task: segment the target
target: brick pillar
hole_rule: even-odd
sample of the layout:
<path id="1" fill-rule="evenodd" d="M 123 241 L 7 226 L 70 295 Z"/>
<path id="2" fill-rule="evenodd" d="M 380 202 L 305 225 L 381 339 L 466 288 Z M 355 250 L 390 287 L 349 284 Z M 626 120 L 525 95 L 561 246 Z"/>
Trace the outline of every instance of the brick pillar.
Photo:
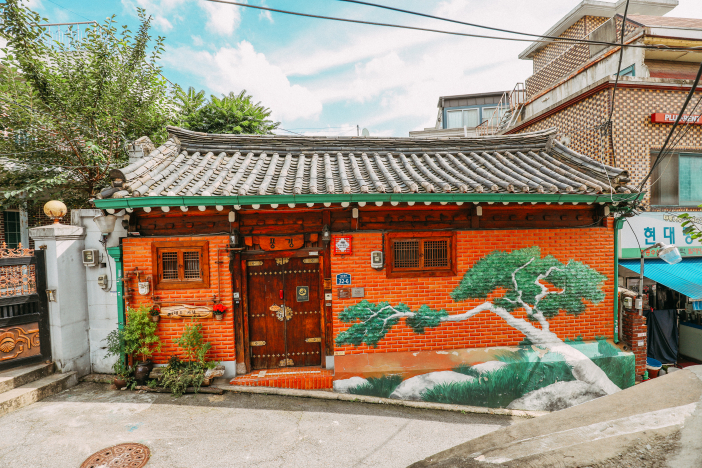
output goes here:
<path id="1" fill-rule="evenodd" d="M 641 379 L 643 374 L 646 370 L 647 346 L 647 331 L 646 318 L 633 311 L 628 311 L 624 310 L 622 320 L 623 341 L 630 347 L 636 358 L 636 368 L 635 372 L 637 381 Z"/>

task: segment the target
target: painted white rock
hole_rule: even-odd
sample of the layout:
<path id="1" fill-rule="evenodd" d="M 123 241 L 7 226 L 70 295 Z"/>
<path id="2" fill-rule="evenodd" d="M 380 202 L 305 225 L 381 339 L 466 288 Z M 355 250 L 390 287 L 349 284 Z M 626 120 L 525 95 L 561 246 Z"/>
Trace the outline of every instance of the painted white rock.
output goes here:
<path id="1" fill-rule="evenodd" d="M 500 361 L 489 361 L 471 367 L 480 374 L 488 372 L 492 372 L 496 370 L 500 369 L 508 365 L 507 363 Z"/>
<path id="2" fill-rule="evenodd" d="M 599 388 L 582 381 L 570 381 L 568 382 L 558 382 L 528 393 L 522 397 L 511 402 L 507 407 L 509 409 L 516 409 L 538 411 L 556 411 L 580 404 L 606 395 L 606 392 Z"/>
<path id="3" fill-rule="evenodd" d="M 361 377 L 354 376 L 348 379 L 336 380 L 333 383 L 333 391 L 340 393 L 349 393 L 349 389 L 357 387 L 364 384 L 368 383 L 368 380 Z"/>
<path id="4" fill-rule="evenodd" d="M 421 394 L 425 391 L 432 388 L 437 385 L 471 381 L 476 379 L 474 377 L 451 371 L 443 371 L 424 374 L 413 377 L 403 381 L 390 396 L 391 399 L 422 401 Z"/>

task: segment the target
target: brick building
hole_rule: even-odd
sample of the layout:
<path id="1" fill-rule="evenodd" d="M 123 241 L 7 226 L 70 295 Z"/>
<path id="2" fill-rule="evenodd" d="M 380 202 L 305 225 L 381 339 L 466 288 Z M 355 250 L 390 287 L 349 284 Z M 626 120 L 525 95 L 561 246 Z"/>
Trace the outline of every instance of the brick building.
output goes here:
<path id="1" fill-rule="evenodd" d="M 554 395 L 573 385 L 584 401 L 634 384 L 634 356 L 615 346 L 617 272 L 612 257 L 615 237 L 611 213 L 626 209 L 640 196 L 629 185 L 626 171 L 602 165 L 555 142 L 553 131 L 486 139 L 344 138 L 206 135 L 170 127 L 168 142 L 123 169 L 110 172 L 114 185 L 93 202 L 108 213 L 126 210 L 129 230 L 118 255 L 124 278 L 124 299 L 127 307 L 160 305 L 162 313 L 157 331 L 164 345 L 155 362 L 162 364 L 180 351 L 173 343 L 196 306 L 201 312 L 205 337 L 213 346 L 209 357 L 223 362 L 235 384 L 325 388 L 380 396 L 496 406 L 525 407 L 518 400 L 530 392 L 555 385 Z M 465 386 L 483 385 L 477 376 L 487 372 L 510 388 L 496 387 L 483 401 L 446 393 L 440 384 L 455 383 L 462 394 L 477 395 Z M 227 309 L 223 320 L 215 321 L 208 312 L 219 302 Z M 559 405 L 575 404 L 568 396 Z"/>
<path id="2" fill-rule="evenodd" d="M 519 55 L 520 59 L 533 60 L 533 75 L 525 81 L 526 101 L 520 109 L 519 121 L 503 132 L 509 134 L 525 133 L 556 127 L 559 141 L 573 150 L 590 155 L 599 162 L 628 169 L 633 185 L 638 186 L 648 174 L 689 92 L 702 60 L 702 52 L 671 50 L 676 47 L 699 48 L 702 44 L 702 19 L 674 18 L 676 1 L 631 1 L 626 22 L 623 26 L 624 0 L 609 4 L 585 0 L 549 30 L 545 35 L 612 42 L 619 42 L 624 27 L 624 42 L 630 46 L 661 45 L 661 49 L 625 48 L 615 93 L 615 86 L 620 54 L 620 47 L 579 43 L 535 42 Z M 685 258 L 685 265 L 665 265 L 655 258 L 646 261 L 666 272 L 656 276 L 652 267 L 644 282 L 644 305 L 659 309 L 693 310 L 693 300 L 702 298 L 687 292 L 675 278 L 682 268 L 695 267 L 699 274 L 687 279 L 702 285 L 702 245 L 683 233 L 678 212 L 697 216 L 702 199 L 702 104 L 702 89 L 698 88 L 684 114 L 684 118 L 663 159 L 644 186 L 645 195 L 642 214 L 619 224 L 620 286 L 638 290 L 640 250 L 659 242 L 677 245 Z M 632 346 L 640 340 L 638 336 L 626 336 L 626 341 Z"/>

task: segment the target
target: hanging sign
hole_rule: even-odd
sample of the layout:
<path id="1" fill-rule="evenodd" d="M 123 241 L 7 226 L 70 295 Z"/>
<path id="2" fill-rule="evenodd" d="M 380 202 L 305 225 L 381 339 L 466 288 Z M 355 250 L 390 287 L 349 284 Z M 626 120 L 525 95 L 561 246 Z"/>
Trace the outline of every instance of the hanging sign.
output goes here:
<path id="1" fill-rule="evenodd" d="M 350 285 L 351 283 L 351 275 L 347 273 L 341 273 L 336 275 L 336 285 Z"/>
<path id="2" fill-rule="evenodd" d="M 669 113 L 653 113 L 651 116 L 651 123 L 664 123 L 673 124 L 677 119 L 679 114 Z M 702 116 L 698 115 L 691 115 L 683 114 L 680 120 L 679 124 L 691 124 L 702 125 Z"/>
<path id="3" fill-rule="evenodd" d="M 333 239 L 333 253 L 336 255 L 350 255 L 352 252 L 352 236 L 335 236 Z"/>
<path id="4" fill-rule="evenodd" d="M 699 212 L 688 212 L 690 218 L 681 218 L 676 215 L 683 213 L 649 212 L 644 212 L 628 219 L 619 232 L 620 238 L 620 258 L 640 258 L 641 250 L 660 242 L 677 246 L 683 257 L 702 256 L 702 242 L 684 233 L 681 225 L 686 219 L 698 224 L 702 223 L 702 217 Z M 657 259 L 658 249 L 650 249 L 643 256 Z"/>
<path id="5" fill-rule="evenodd" d="M 265 251 L 276 251 L 283 250 L 298 249 L 304 246 L 304 235 L 285 236 L 278 237 L 272 236 L 254 236 L 253 243 L 259 244 L 260 248 Z"/>

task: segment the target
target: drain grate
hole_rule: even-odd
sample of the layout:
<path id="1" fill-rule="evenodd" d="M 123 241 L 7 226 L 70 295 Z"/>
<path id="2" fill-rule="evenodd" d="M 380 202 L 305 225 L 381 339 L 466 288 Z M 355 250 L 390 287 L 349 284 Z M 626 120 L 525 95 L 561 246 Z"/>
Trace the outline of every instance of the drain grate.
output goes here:
<path id="1" fill-rule="evenodd" d="M 150 455 L 150 451 L 148 447 L 144 445 L 135 443 L 125 443 L 103 449 L 91 455 L 88 459 L 84 461 L 80 468 L 141 468 L 148 462 Z"/>

